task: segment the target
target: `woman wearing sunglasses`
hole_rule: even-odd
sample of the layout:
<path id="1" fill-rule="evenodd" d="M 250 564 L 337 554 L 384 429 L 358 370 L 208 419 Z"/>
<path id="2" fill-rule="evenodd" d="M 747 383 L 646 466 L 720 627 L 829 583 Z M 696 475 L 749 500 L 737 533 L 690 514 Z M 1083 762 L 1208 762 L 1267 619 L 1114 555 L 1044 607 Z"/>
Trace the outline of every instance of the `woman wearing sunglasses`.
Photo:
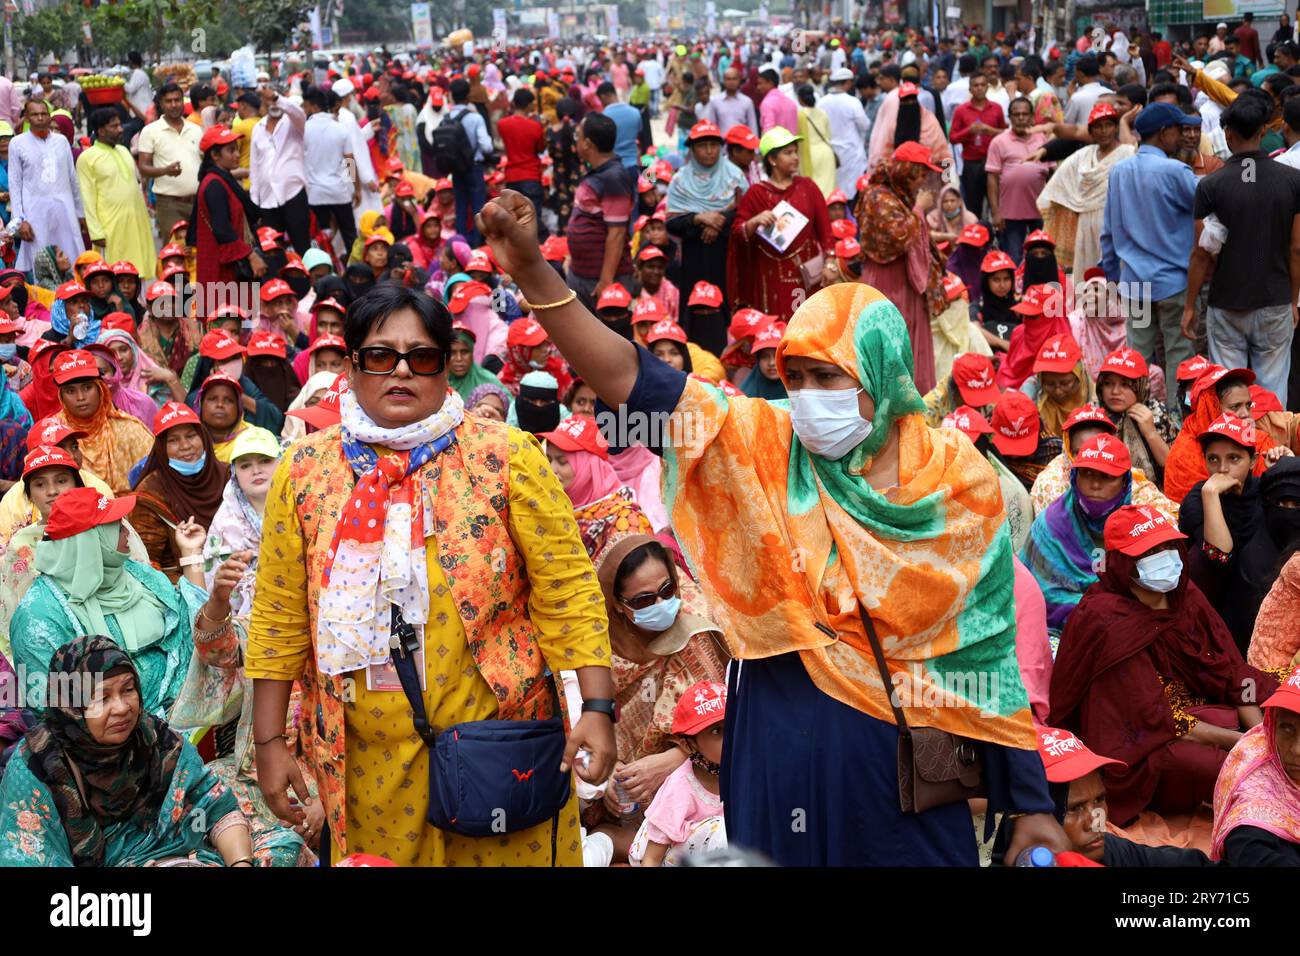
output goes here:
<path id="1" fill-rule="evenodd" d="M 601 593 L 562 488 L 536 444 L 510 426 L 466 414 L 461 396 L 448 388 L 446 361 L 452 341 L 451 315 L 442 303 L 417 290 L 382 283 L 350 305 L 345 326 L 349 390 L 340 397 L 340 423 L 296 441 L 277 469 L 268 496 L 245 670 L 255 683 L 254 741 L 259 782 L 270 809 L 287 822 L 300 825 L 309 795 L 283 734 L 292 682 L 302 681 L 304 713 L 316 715 L 304 747 L 324 804 L 332 860 L 358 851 L 383 856 L 400 865 L 582 865 L 576 792 L 572 786 L 553 835 L 550 821 L 481 838 L 459 835 L 424 823 L 429 800 L 428 749 L 412 727 L 411 708 L 390 661 L 390 624 L 409 625 L 419 645 L 413 649 L 427 722 L 439 731 L 469 721 L 551 718 L 553 696 L 546 670 L 576 669 L 584 710 L 572 728 L 559 769 L 598 784 L 610 774 L 615 754 L 609 638 Z"/>

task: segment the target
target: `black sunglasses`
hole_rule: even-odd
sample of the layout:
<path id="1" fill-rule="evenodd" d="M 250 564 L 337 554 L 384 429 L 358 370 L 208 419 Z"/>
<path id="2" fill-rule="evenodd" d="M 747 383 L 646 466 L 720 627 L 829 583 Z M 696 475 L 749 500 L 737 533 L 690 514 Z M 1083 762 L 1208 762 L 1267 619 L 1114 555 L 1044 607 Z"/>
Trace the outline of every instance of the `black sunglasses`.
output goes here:
<path id="1" fill-rule="evenodd" d="M 653 605 L 659 598 L 670 600 L 675 594 L 677 587 L 676 582 L 670 577 L 661 588 L 654 592 L 645 592 L 629 598 L 620 598 L 620 601 L 633 610 L 645 609 Z"/>
<path id="2" fill-rule="evenodd" d="M 362 373 L 374 375 L 391 375 L 401 361 L 405 360 L 411 373 L 420 376 L 432 376 L 440 374 L 445 368 L 445 352 L 439 347 L 418 347 L 407 352 L 402 352 L 386 347 L 365 347 L 354 353 L 353 358 Z"/>

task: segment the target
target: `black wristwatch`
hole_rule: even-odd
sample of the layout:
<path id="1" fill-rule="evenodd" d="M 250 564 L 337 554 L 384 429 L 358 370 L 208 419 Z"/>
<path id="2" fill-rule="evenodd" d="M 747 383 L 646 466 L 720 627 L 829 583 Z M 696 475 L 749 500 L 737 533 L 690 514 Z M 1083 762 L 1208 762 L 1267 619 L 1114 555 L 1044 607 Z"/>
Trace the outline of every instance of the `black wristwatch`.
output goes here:
<path id="1" fill-rule="evenodd" d="M 616 704 L 613 699 L 605 698 L 586 699 L 582 704 L 581 709 L 582 712 L 595 712 L 602 713 L 608 716 L 612 723 L 616 723 L 618 719 Z"/>

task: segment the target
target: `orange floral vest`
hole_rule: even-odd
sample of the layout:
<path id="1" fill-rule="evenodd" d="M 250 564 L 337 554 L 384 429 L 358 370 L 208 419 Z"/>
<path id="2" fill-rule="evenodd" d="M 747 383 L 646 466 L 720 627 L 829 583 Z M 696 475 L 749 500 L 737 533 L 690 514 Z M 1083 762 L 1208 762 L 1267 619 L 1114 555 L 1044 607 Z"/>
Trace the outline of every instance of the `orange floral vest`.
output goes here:
<path id="1" fill-rule="evenodd" d="M 545 664 L 527 609 L 530 587 L 523 561 L 507 529 L 510 442 L 506 425 L 467 416 L 457 430 L 457 441 L 415 473 L 432 501 L 438 560 L 450 586 L 475 662 L 498 699 L 498 719 L 547 719 L 554 712 L 548 682 L 543 679 Z M 337 425 L 299 440 L 291 449 L 290 482 L 303 535 L 308 585 L 306 598 L 313 637 L 316 629 L 322 574 L 337 518 L 351 494 L 355 478 L 343 454 Z M 304 693 L 302 737 L 308 761 L 319 784 L 333 837 L 346 852 L 344 707 L 354 675 L 321 676 L 311 655 L 300 678 Z"/>

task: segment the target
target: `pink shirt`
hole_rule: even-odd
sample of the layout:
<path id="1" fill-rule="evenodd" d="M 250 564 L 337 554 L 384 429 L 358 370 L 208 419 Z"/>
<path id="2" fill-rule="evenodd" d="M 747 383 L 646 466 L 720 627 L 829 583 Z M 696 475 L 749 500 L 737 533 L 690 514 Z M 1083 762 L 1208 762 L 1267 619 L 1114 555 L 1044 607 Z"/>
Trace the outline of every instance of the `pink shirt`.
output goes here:
<path id="1" fill-rule="evenodd" d="M 1036 205 L 1037 197 L 1043 188 L 1051 168 L 1050 164 L 1026 161 L 1028 156 L 1046 144 L 1047 138 L 1044 134 L 1032 133 L 1026 138 L 1017 137 L 1010 129 L 997 135 L 990 144 L 985 168 L 987 173 L 1000 174 L 999 191 L 999 210 L 1005 220 L 1036 220 L 1042 217 Z"/>
<path id="2" fill-rule="evenodd" d="M 680 323 L 679 313 L 680 301 L 680 292 L 671 281 L 665 278 L 662 282 L 658 291 L 655 295 L 650 295 L 643 288 L 637 299 L 653 299 L 662 307 L 668 318 Z"/>
<path id="3" fill-rule="evenodd" d="M 708 792 L 695 777 L 693 765 L 687 760 L 667 778 L 651 802 L 645 814 L 647 840 L 671 847 L 684 843 L 696 825 L 709 818 L 721 814 L 723 809 L 720 796 Z"/>
<path id="4" fill-rule="evenodd" d="M 777 88 L 773 88 L 763 99 L 760 109 L 760 135 L 777 126 L 783 126 L 793 134 L 798 135 L 798 108 L 794 101 L 784 94 Z"/>
<path id="5" fill-rule="evenodd" d="M 626 63 L 614 63 L 611 68 L 612 81 L 617 90 L 626 90 L 629 85 L 629 70 Z"/>
<path id="6" fill-rule="evenodd" d="M 1049 711 L 1049 690 L 1053 664 L 1052 651 L 1048 636 L 1046 617 L 1046 603 L 1036 579 L 1017 557 L 1013 557 L 1014 567 L 1014 595 L 1016 614 L 1016 658 L 1029 701 L 1032 717 L 1039 722 L 1046 725 Z"/>

